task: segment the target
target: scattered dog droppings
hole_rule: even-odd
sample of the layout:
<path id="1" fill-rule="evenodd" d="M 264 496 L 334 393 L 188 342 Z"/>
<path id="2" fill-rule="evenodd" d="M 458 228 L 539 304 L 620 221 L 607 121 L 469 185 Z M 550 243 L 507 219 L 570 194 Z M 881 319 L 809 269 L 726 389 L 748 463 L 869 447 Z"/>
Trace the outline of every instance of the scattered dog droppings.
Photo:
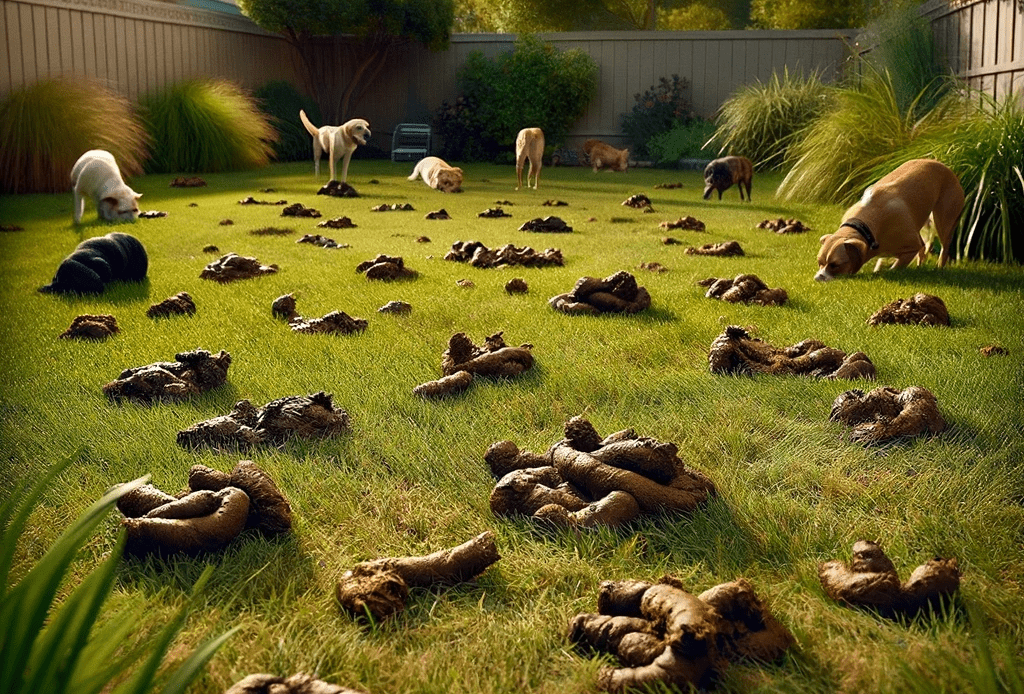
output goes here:
<path id="1" fill-rule="evenodd" d="M 887 304 L 871 315 L 867 321 L 869 325 L 876 326 L 882 324 L 919 325 L 926 326 L 949 326 L 950 322 L 947 308 L 944 303 L 939 297 L 923 293 L 918 293 L 908 299 L 898 299 Z"/>
<path id="2" fill-rule="evenodd" d="M 156 304 L 151 305 L 147 311 L 147 316 L 151 318 L 169 317 L 175 315 L 194 315 L 197 309 L 193 299 L 187 292 L 180 292 Z"/>
<path id="3" fill-rule="evenodd" d="M 728 326 L 725 331 L 712 342 L 708 358 L 710 372 L 717 374 L 747 374 L 802 375 L 827 379 L 875 379 L 875 366 L 863 352 L 848 354 L 841 350 L 828 347 L 820 341 L 809 339 L 785 348 L 778 348 L 751 336 L 740 326 Z"/>
<path id="4" fill-rule="evenodd" d="M 738 241 L 729 241 L 715 244 L 713 243 L 706 244 L 699 247 L 688 247 L 684 250 L 684 254 L 693 255 L 722 256 L 743 256 L 744 252 Z"/>
<path id="5" fill-rule="evenodd" d="M 811 228 L 803 224 L 800 220 L 793 218 L 787 219 L 780 218 L 773 220 L 764 220 L 756 225 L 756 228 L 769 230 L 779 234 L 786 234 L 803 233 L 811 230 Z"/>
<path id="6" fill-rule="evenodd" d="M 392 204 L 381 204 L 377 206 L 371 207 L 371 211 L 379 212 L 390 211 L 414 211 L 414 207 L 409 203 L 396 203 Z"/>
<path id="7" fill-rule="evenodd" d="M 547 200 L 541 204 L 543 206 L 560 207 L 570 205 L 567 202 L 559 200 Z"/>
<path id="8" fill-rule="evenodd" d="M 511 217 L 512 215 L 506 212 L 500 207 L 496 207 L 492 208 L 489 208 L 477 214 L 478 218 L 500 218 Z"/>
<path id="9" fill-rule="evenodd" d="M 407 279 L 415 277 L 417 273 L 411 269 L 406 267 L 402 257 L 379 254 L 376 258 L 359 264 L 356 268 L 356 272 L 364 274 L 368 280 L 382 280 L 387 281 L 399 279 Z"/>
<path id="10" fill-rule="evenodd" d="M 263 265 L 254 257 L 245 257 L 232 253 L 228 253 L 217 260 L 207 265 L 201 273 L 199 278 L 212 280 L 222 283 L 226 283 L 243 279 L 247 279 L 276 273 L 279 267 L 275 264 Z"/>
<path id="11" fill-rule="evenodd" d="M 665 183 L 657 184 L 653 187 L 656 189 L 678 189 L 683 187 L 682 182 L 676 182 L 672 183 Z"/>
<path id="12" fill-rule="evenodd" d="M 679 245 L 682 243 L 680 240 L 673 237 L 663 237 L 661 241 L 663 245 Z"/>
<path id="13" fill-rule="evenodd" d="M 650 208 L 652 205 L 651 200 L 645 194 L 639 193 L 631 196 L 621 203 L 624 206 L 631 207 L 637 209 L 643 209 Z"/>
<path id="14" fill-rule="evenodd" d="M 210 245 L 205 246 L 202 250 L 203 253 L 209 253 L 207 254 L 217 253 L 221 250 L 215 245 L 210 244 Z"/>
<path id="15" fill-rule="evenodd" d="M 499 249 L 490 249 L 480 242 L 476 241 L 463 242 L 457 240 L 443 258 L 446 260 L 460 262 L 469 262 L 472 266 L 480 268 L 490 268 L 510 266 L 538 267 L 563 266 L 564 260 L 559 249 L 549 248 L 540 253 L 529 247 L 516 248 L 513 244 L 508 244 Z"/>
<path id="16" fill-rule="evenodd" d="M 444 208 L 438 210 L 429 212 L 423 217 L 427 220 L 450 220 L 451 218 L 449 214 Z"/>
<path id="17" fill-rule="evenodd" d="M 257 200 L 251 196 L 249 196 L 237 202 L 241 205 L 270 205 L 274 206 L 281 205 L 286 205 L 288 204 L 286 200 L 270 201 L 265 201 Z"/>
<path id="18" fill-rule="evenodd" d="M 946 429 L 946 422 L 938 410 L 936 398 L 930 390 L 919 386 L 911 386 L 901 391 L 890 387 L 879 387 L 866 394 L 861 390 L 855 389 L 840 394 L 833 403 L 829 418 L 852 427 L 851 440 L 869 445 L 885 443 L 898 438 L 913 437 L 927 433 L 937 434 Z"/>
<path id="19" fill-rule="evenodd" d="M 150 210 L 146 211 L 140 212 L 139 217 L 141 219 L 147 219 L 167 217 L 168 213 L 165 211 Z"/>
<path id="20" fill-rule="evenodd" d="M 249 231 L 249 235 L 264 236 L 282 236 L 296 233 L 296 230 L 290 228 L 268 227 L 254 229 Z"/>
<path id="21" fill-rule="evenodd" d="M 550 233 L 571 233 L 574 229 L 560 218 L 555 216 L 550 216 L 542 218 L 535 218 L 524 223 L 519 229 L 519 231 Z"/>
<path id="22" fill-rule="evenodd" d="M 365 319 L 350 317 L 347 313 L 340 311 L 332 311 L 321 318 L 307 319 L 300 316 L 295 316 L 290 319 L 292 332 L 307 334 L 336 334 L 345 335 L 362 332 L 366 330 L 368 323 Z"/>
<path id="23" fill-rule="evenodd" d="M 271 307 L 272 315 L 277 318 L 290 320 L 299 316 L 296 309 L 297 303 L 294 294 L 290 293 L 276 298 L 272 303 Z"/>
<path id="24" fill-rule="evenodd" d="M 334 239 L 323 236 L 319 234 L 305 234 L 295 242 L 298 243 L 304 243 L 314 245 L 325 248 L 337 249 L 351 247 L 347 244 L 338 244 Z"/>
<path id="25" fill-rule="evenodd" d="M 999 356 L 1005 356 L 1009 354 L 1009 351 L 1005 348 L 1001 346 L 992 344 L 980 348 L 981 354 L 986 357 Z"/>
<path id="26" fill-rule="evenodd" d="M 224 219 L 219 222 L 219 225 L 224 226 L 232 225 L 234 224 L 233 220 L 229 219 Z"/>
<path id="27" fill-rule="evenodd" d="M 356 189 L 346 182 L 340 182 L 336 180 L 331 180 L 317 191 L 317 195 L 324 195 L 345 198 L 355 198 L 360 197 Z"/>
<path id="28" fill-rule="evenodd" d="M 634 276 L 623 270 L 603 279 L 588 277 L 580 278 L 570 292 L 552 297 L 548 303 L 553 309 L 572 315 L 596 315 L 602 313 L 637 313 L 650 307 L 651 297 L 645 288 L 639 287 Z"/>
<path id="29" fill-rule="evenodd" d="M 760 278 L 752 274 L 739 274 L 734 279 L 713 277 L 698 281 L 696 285 L 708 287 L 705 297 L 718 299 L 732 303 L 750 303 L 768 306 L 780 306 L 786 303 L 788 296 L 787 292 L 781 288 L 770 289 Z"/>
<path id="30" fill-rule="evenodd" d="M 528 293 L 528 284 L 521 278 L 513 278 L 506 283 L 504 288 L 507 294 L 523 294 Z"/>
<path id="31" fill-rule="evenodd" d="M 176 177 L 169 183 L 170 187 L 188 188 L 195 187 L 204 187 L 207 185 L 206 181 L 199 177 Z"/>
<path id="32" fill-rule="evenodd" d="M 222 350 L 214 355 L 204 349 L 175 354 L 176 362 L 159 362 L 122 371 L 118 378 L 104 385 L 102 390 L 113 403 L 127 400 L 143 404 L 151 404 L 155 402 L 179 400 L 208 391 L 224 384 L 232 361 L 230 354 Z"/>
<path id="33" fill-rule="evenodd" d="M 105 314 L 85 314 L 75 317 L 67 330 L 58 337 L 64 339 L 92 340 L 97 341 L 104 340 L 119 332 L 116 319 L 113 315 Z"/>
<path id="34" fill-rule="evenodd" d="M 429 237 L 425 236 L 419 236 L 414 240 L 418 243 L 424 244 L 425 243 L 431 243 L 431 239 Z"/>
<path id="35" fill-rule="evenodd" d="M 357 226 L 348 216 L 343 216 L 322 221 L 317 224 L 317 228 L 345 229 L 350 228 L 357 228 Z"/>
<path id="36" fill-rule="evenodd" d="M 468 279 L 460 279 L 456 281 L 456 285 L 460 287 L 469 289 L 475 287 L 475 283 Z"/>
<path id="37" fill-rule="evenodd" d="M 317 210 L 312 208 L 308 208 L 299 203 L 295 203 L 286 207 L 282 211 L 281 216 L 311 218 L 317 218 L 321 217 L 321 213 Z"/>
<path id="38" fill-rule="evenodd" d="M 412 311 L 412 306 L 408 303 L 401 301 L 393 300 L 378 309 L 379 314 L 380 313 L 395 315 L 409 315 Z"/>
<path id="39" fill-rule="evenodd" d="M 500 332 L 485 338 L 484 344 L 478 347 L 462 332 L 453 334 L 448 343 L 448 349 L 442 354 L 442 378 L 422 384 L 413 389 L 414 394 L 427 399 L 464 391 L 477 376 L 510 378 L 518 375 L 533 367 L 532 345 L 528 344 L 512 347 L 506 345 Z"/>
<path id="40" fill-rule="evenodd" d="M 659 228 L 666 230 L 674 229 L 678 229 L 700 231 L 706 231 L 705 223 L 691 216 L 687 216 L 679 218 L 675 221 L 664 221 L 659 224 Z"/>
<path id="41" fill-rule="evenodd" d="M 658 262 L 642 262 L 638 265 L 638 269 L 644 270 L 657 273 L 663 273 L 668 271 L 668 268 L 664 266 Z"/>

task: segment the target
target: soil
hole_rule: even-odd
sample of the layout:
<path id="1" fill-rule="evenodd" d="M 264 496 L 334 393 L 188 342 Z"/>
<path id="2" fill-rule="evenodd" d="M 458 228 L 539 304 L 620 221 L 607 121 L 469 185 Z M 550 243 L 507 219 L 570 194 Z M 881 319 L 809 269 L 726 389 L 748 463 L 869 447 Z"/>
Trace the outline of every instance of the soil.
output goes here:
<path id="1" fill-rule="evenodd" d="M 176 354 L 174 362 L 160 362 L 128 369 L 122 372 L 117 379 L 103 386 L 103 391 L 112 402 L 119 402 L 126 400 L 146 404 L 167 400 L 179 400 L 211 390 L 225 383 L 232 356 L 222 350 L 215 355 L 201 349 Z"/>
<path id="2" fill-rule="evenodd" d="M 319 234 L 306 234 L 297 240 L 297 243 L 305 243 L 325 248 L 329 248 L 333 249 L 350 247 L 346 244 L 338 244 L 334 239 L 323 236 Z"/>
<path id="3" fill-rule="evenodd" d="M 740 326 L 730 326 L 712 342 L 709 354 L 709 366 L 712 373 L 721 374 L 748 374 L 801 375 L 827 379 L 875 379 L 875 367 L 863 352 L 848 354 L 838 349 L 830 348 L 816 340 L 805 340 L 787 348 L 778 348 L 751 336 Z"/>
<path id="4" fill-rule="evenodd" d="M 621 271 L 603 279 L 588 277 L 580 278 L 570 292 L 552 297 L 547 303 L 556 310 L 573 315 L 596 315 L 602 313 L 636 313 L 649 308 L 651 301 L 650 296 L 645 288 L 639 287 L 634 276 L 627 272 Z"/>
<path id="5" fill-rule="evenodd" d="M 224 694 L 365 694 L 360 691 L 328 683 L 305 674 L 301 673 L 286 678 L 268 674 L 255 674 L 247 676 L 230 687 Z"/>
<path id="6" fill-rule="evenodd" d="M 787 219 L 780 218 L 773 220 L 764 220 L 757 224 L 756 228 L 769 230 L 779 234 L 784 234 L 803 233 L 811 230 L 811 228 L 803 224 L 800 220 L 793 218 Z"/>
<path id="7" fill-rule="evenodd" d="M 400 301 L 391 301 L 378 309 L 378 313 L 382 313 L 396 315 L 409 315 L 412 311 L 412 306 L 408 303 Z"/>
<path id="8" fill-rule="evenodd" d="M 423 217 L 427 220 L 450 220 L 451 218 L 449 214 L 444 208 L 438 210 L 429 212 Z"/>
<path id="9" fill-rule="evenodd" d="M 506 212 L 500 207 L 495 207 L 493 208 L 489 208 L 477 214 L 479 218 L 496 218 L 511 217 L 512 215 Z"/>
<path id="10" fill-rule="evenodd" d="M 504 288 L 507 294 L 523 294 L 528 293 L 529 289 L 525 280 L 521 278 L 513 278 L 506 283 Z"/>
<path id="11" fill-rule="evenodd" d="M 355 198 L 360 197 L 356 189 L 346 182 L 340 182 L 335 180 L 331 180 L 317 191 L 317 195 L 325 195 L 344 198 Z"/>
<path id="12" fill-rule="evenodd" d="M 212 280 L 222 283 L 226 283 L 239 280 L 253 278 L 276 273 L 279 267 L 275 264 L 263 265 L 255 257 L 245 257 L 232 253 L 228 253 L 217 260 L 207 265 L 201 273 L 199 278 Z"/>
<path id="13" fill-rule="evenodd" d="M 752 274 L 741 274 L 732 279 L 711 277 L 697 282 L 698 286 L 708 287 L 705 297 L 718 299 L 732 303 L 751 303 L 767 306 L 771 305 L 778 306 L 785 304 L 788 299 L 788 293 L 782 288 L 770 289 L 760 278 Z"/>
<path id="14" fill-rule="evenodd" d="M 340 217 L 329 219 L 316 224 L 318 228 L 344 229 L 353 228 L 357 228 L 357 225 L 347 216 Z"/>
<path id="15" fill-rule="evenodd" d="M 644 194 L 634 194 L 621 203 L 624 206 L 631 207 L 637 209 L 650 208 L 652 204 L 648 196 Z"/>
<path id="16" fill-rule="evenodd" d="M 512 244 L 508 244 L 499 249 L 489 249 L 483 243 L 476 241 L 463 242 L 457 241 L 452 244 L 451 250 L 445 255 L 443 259 L 458 262 L 469 262 L 472 266 L 480 268 L 492 268 L 510 266 L 537 267 L 564 266 L 564 261 L 561 251 L 557 249 L 549 248 L 540 253 L 529 246 L 520 248 L 516 247 Z"/>
<path id="17" fill-rule="evenodd" d="M 659 226 L 663 230 L 678 229 L 700 231 L 706 231 L 705 223 L 691 216 L 687 216 L 679 218 L 675 221 L 665 221 L 660 223 Z"/>
<path id="18" fill-rule="evenodd" d="M 147 316 L 151 318 L 168 317 L 175 315 L 194 315 L 197 309 L 193 299 L 187 292 L 179 292 L 179 293 L 149 307 L 147 311 Z"/>
<path id="19" fill-rule="evenodd" d="M 356 273 L 363 273 L 368 280 L 382 280 L 387 281 L 399 279 L 406 279 L 415 277 L 418 273 L 406 267 L 402 257 L 379 254 L 376 258 L 359 264 L 356 268 Z"/>
<path id="20" fill-rule="evenodd" d="M 96 340 L 103 340 L 119 332 L 116 319 L 113 315 L 105 314 L 85 314 L 75 317 L 67 330 L 58 337 L 62 339 Z"/>
<path id="21" fill-rule="evenodd" d="M 341 311 L 333 311 L 320 318 L 309 319 L 298 317 L 291 319 L 291 330 L 298 333 L 309 334 L 339 334 L 346 335 L 365 331 L 368 325 L 367 320 L 360 318 L 354 318 Z"/>
<path id="22" fill-rule="evenodd" d="M 237 202 L 241 205 L 271 205 L 275 206 L 280 205 L 286 205 L 288 204 L 286 200 L 271 201 L 257 200 L 251 196 L 249 196 Z"/>
<path id="23" fill-rule="evenodd" d="M 300 203 L 295 203 L 286 207 L 282 211 L 281 216 L 291 217 L 312 218 L 318 218 L 322 216 L 318 210 L 306 207 Z"/>
<path id="24" fill-rule="evenodd" d="M 851 440 L 869 445 L 886 443 L 895 439 L 918 436 L 926 433 L 937 434 L 946 429 L 946 422 L 938 410 L 937 401 L 933 393 L 924 387 L 912 386 L 901 391 L 890 387 L 879 387 L 865 394 L 862 390 L 856 389 L 844 392 L 837 397 L 832 406 L 829 420 L 838 421 L 852 427 Z"/>
<path id="25" fill-rule="evenodd" d="M 176 177 L 170 182 L 170 187 L 190 188 L 191 187 L 203 187 L 207 185 L 206 181 L 199 177 Z"/>
<path id="26" fill-rule="evenodd" d="M 871 315 L 867 322 L 869 325 L 892 324 L 933 326 L 950 326 L 948 311 L 944 303 L 939 297 L 923 293 L 918 293 L 908 299 L 898 299 L 887 304 Z"/>
<path id="27" fill-rule="evenodd" d="M 518 230 L 522 231 L 548 233 L 570 233 L 574 230 L 564 222 L 561 218 L 554 216 L 549 216 L 542 218 L 535 218 L 524 223 Z"/>
<path id="28" fill-rule="evenodd" d="M 738 241 L 726 241 L 728 242 L 706 244 L 699 247 L 689 247 L 684 250 L 684 253 L 692 255 L 725 256 L 743 256 L 744 252 Z"/>

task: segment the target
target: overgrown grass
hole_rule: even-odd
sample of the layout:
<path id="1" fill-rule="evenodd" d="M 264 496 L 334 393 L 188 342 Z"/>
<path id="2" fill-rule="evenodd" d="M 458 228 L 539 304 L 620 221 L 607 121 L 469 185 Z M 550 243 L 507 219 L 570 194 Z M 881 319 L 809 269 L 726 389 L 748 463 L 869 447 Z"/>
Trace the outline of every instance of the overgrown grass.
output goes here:
<path id="1" fill-rule="evenodd" d="M 138 600 L 147 605 L 139 623 L 154 626 L 169 618 L 208 562 L 216 567 L 183 641 L 187 648 L 237 626 L 192 692 L 218 694 L 246 674 L 310 672 L 332 682 L 375 692 L 594 692 L 597 663 L 573 652 L 565 638 L 570 617 L 594 609 L 600 580 L 677 574 L 696 592 L 742 575 L 751 580 L 800 645 L 779 666 L 737 665 L 726 673 L 721 692 L 901 692 L 935 681 L 937 691 L 970 687 L 972 674 L 936 681 L 931 672 L 971 673 L 985 664 L 980 643 L 990 643 L 994 667 L 1004 674 L 1024 656 L 1024 417 L 1020 405 L 1024 343 L 1024 270 L 973 261 L 815 283 L 817 236 L 836 227 L 841 206 L 785 202 L 773 194 L 780 175 L 755 175 L 755 203 L 701 201 L 701 173 L 643 170 L 597 175 L 584 168 L 545 168 L 540 191 L 515 191 L 512 166 L 466 165 L 465 194 L 447 196 L 405 179 L 412 166 L 365 160 L 349 172 L 361 199 L 319 198 L 307 163 L 281 164 L 260 171 L 205 175 L 205 189 L 169 189 L 167 174 L 133 181 L 150 206 L 170 214 L 125 228 L 145 242 L 152 266 L 147 284 L 115 286 L 97 298 L 56 297 L 35 292 L 77 241 L 109 230 L 97 221 L 78 229 L 71 225 L 71 195 L 3 197 L 1 221 L 26 231 L 0 234 L 3 365 L 0 369 L 0 489 L 5 494 L 65 456 L 76 460 L 34 512 L 15 556 L 12 579 L 21 578 L 62 529 L 109 486 L 151 472 L 154 484 L 172 493 L 183 487 L 193 463 L 228 470 L 243 456 L 269 471 L 293 503 L 296 529 L 277 541 L 244 535 L 217 556 L 126 562 L 117 570 L 112 608 Z M 690 517 L 649 519 L 620 532 L 540 534 L 525 523 L 495 519 L 488 508 L 491 479 L 481 456 L 490 444 L 503 438 L 537 451 L 561 438 L 564 420 L 583 413 L 603 434 L 627 427 L 678 445 L 682 459 L 713 477 L 720 496 Z M 881 540 L 903 575 L 932 555 L 956 556 L 965 572 L 961 593 L 987 624 L 985 642 L 959 603 L 949 612 L 902 624 L 833 604 L 818 586 L 816 563 L 841 556 L 861 537 Z M 357 560 L 450 547 L 489 527 L 497 532 L 502 560 L 476 582 L 445 590 L 415 590 L 407 611 L 368 631 L 341 614 L 332 598 L 334 581 Z M 354 432 L 339 439 L 236 454 L 186 451 L 174 445 L 175 432 L 247 398 L 254 403 L 324 389 L 353 417 Z M 706 370 L 709 343 L 729 324 L 745 325 L 772 344 L 789 345 L 812 336 L 840 349 L 865 351 L 878 368 L 878 383 L 714 376 Z M 827 420 L 831 403 L 843 390 L 878 386 L 931 388 L 950 427 L 944 434 L 873 450 L 849 443 L 846 428 Z M 227 385 L 184 403 L 143 407 L 109 404 L 100 387 L 126 369 L 199 347 L 232 353 Z M 532 342 L 538 365 L 518 380 L 476 383 L 464 396 L 429 403 L 412 396 L 412 387 L 437 375 L 449 335 L 463 330 L 477 341 L 501 329 L 509 343 Z M 632 270 L 654 298 L 652 309 L 634 317 L 573 318 L 553 312 L 545 302 L 584 275 L 602 276 Z M 441 259 L 453 241 L 561 247 L 565 268 L 480 270 Z M 319 316 L 336 309 L 369 319 L 367 332 L 349 337 L 296 335 L 269 314 L 273 298 L 294 291 L 303 316 Z M 949 328 L 867 327 L 866 318 L 881 305 L 922 290 L 945 300 L 954 324 Z M 706 299 L 697 279 L 753 272 L 792 296 L 785 308 L 737 306 Z M 227 285 L 198 280 L 208 244 L 281 265 L 278 275 Z M 709 232 L 670 232 L 692 245 L 737 238 L 747 252 L 744 258 L 701 258 L 663 244 L 658 222 L 692 214 L 706 223 Z M 298 202 L 357 222 L 354 230 L 317 230 L 314 220 L 279 219 L 280 208 L 236 205 L 245 195 Z M 80 313 L 114 313 L 122 331 L 106 343 L 73 343 L 56 338 Z M 401 254 L 420 277 L 391 285 L 366 282 L 353 268 L 378 253 Z M 79 580 L 115 546 L 116 520 L 110 517 L 72 569 Z M 199 309 L 191 318 L 149 320 L 146 307 L 184 289 Z M 573 234 L 537 236 L 515 231 L 523 221 L 555 212 L 576 228 Z M 753 228 L 758 221 L 795 216 L 813 228 L 810 234 L 784 237 Z M 300 233 L 323 232 L 352 248 L 332 250 L 294 243 Z M 643 214 L 620 203 L 639 191 L 649 195 L 658 214 Z M 393 298 L 413 303 L 409 317 L 378 315 L 376 309 Z M 513 200 L 512 219 L 478 219 L 497 200 Z M 252 236 L 247 231 L 269 225 L 294 227 L 295 237 Z M 509 297 L 502 286 L 516 275 L 527 279 L 529 294 Z M 407 201 L 416 212 L 369 212 L 372 205 Z M 427 222 L 422 215 L 442 206 L 454 219 Z M 1010 356 L 984 358 L 978 349 L 1001 344 Z M 635 269 L 651 260 L 670 268 L 661 275 Z M 667 180 L 684 182 L 682 190 L 653 189 Z M 556 211 L 540 204 L 550 198 L 570 202 Z"/>
<path id="2" fill-rule="evenodd" d="M 128 177 L 141 173 L 146 151 L 146 134 L 127 99 L 94 82 L 82 79 L 51 79 L 36 82 L 29 86 L 12 90 L 0 103 L 0 193 L 64 192 L 71 189 L 70 171 L 79 157 L 89 149 L 106 149 L 114 155 L 123 176 Z"/>

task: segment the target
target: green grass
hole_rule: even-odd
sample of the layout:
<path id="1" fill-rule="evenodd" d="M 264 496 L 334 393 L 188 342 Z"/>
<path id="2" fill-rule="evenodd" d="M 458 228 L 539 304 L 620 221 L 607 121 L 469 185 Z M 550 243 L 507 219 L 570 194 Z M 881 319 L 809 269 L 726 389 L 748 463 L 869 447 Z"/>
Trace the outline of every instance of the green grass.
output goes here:
<path id="1" fill-rule="evenodd" d="M 467 165 L 463 195 L 445 195 L 404 179 L 412 165 L 356 159 L 348 180 L 364 195 L 359 199 L 318 198 L 310 161 L 247 172 L 207 175 L 205 189 L 169 189 L 170 173 L 132 179 L 147 206 L 170 215 L 117 229 L 138 235 L 150 253 L 150 278 L 144 286 L 114 286 L 99 298 L 64 298 L 36 293 L 78 241 L 111 230 L 100 223 L 71 226 L 71 194 L 0 197 L 0 221 L 26 230 L 0 234 L 3 365 L 0 369 L 0 495 L 70 455 L 76 459 L 34 511 L 15 555 L 11 580 L 22 578 L 64 528 L 111 485 L 147 474 L 166 492 L 183 489 L 193 463 L 228 470 L 243 456 L 268 470 L 293 503 L 295 532 L 271 542 L 247 534 L 211 557 L 124 562 L 117 572 L 109 609 L 144 604 L 139 625 L 156 630 L 180 609 L 207 562 L 216 567 L 181 638 L 182 656 L 215 635 L 237 627 L 191 692 L 217 694 L 246 674 L 310 672 L 332 682 L 373 692 L 593 692 L 598 663 L 573 653 L 564 636 L 571 615 L 594 610 L 600 580 L 680 575 L 695 592 L 746 575 L 800 644 L 779 666 L 734 665 L 719 688 L 727 692 L 801 692 L 1000 691 L 980 684 L 991 669 L 1003 677 L 1024 654 L 1024 416 L 1021 411 L 1024 341 L 1024 271 L 1019 267 L 969 261 L 815 284 L 817 236 L 835 229 L 841 207 L 783 202 L 773 195 L 781 175 L 755 176 L 756 203 L 745 205 L 731 189 L 722 201 L 703 202 L 700 172 L 645 170 L 595 175 L 583 168 L 544 168 L 540 191 L 515 191 L 512 166 Z M 546 535 L 491 515 L 487 499 L 493 484 L 482 458 L 488 444 L 505 438 L 537 451 L 559 439 L 565 419 L 585 414 L 603 434 L 624 428 L 678 444 L 682 459 L 713 477 L 719 498 L 688 518 L 647 519 L 628 531 Z M 835 396 L 870 383 L 712 376 L 707 369 L 707 347 L 727 324 L 754 326 L 755 335 L 782 346 L 813 337 L 839 349 L 866 351 L 878 369 L 878 385 L 932 389 L 951 427 L 943 435 L 873 450 L 849 443 L 845 428 L 827 420 Z M 960 603 L 951 612 L 902 625 L 833 604 L 817 585 L 816 563 L 841 556 L 861 537 L 880 540 L 903 575 L 933 555 L 957 556 L 965 572 Z M 445 590 L 414 590 L 407 611 L 369 631 L 342 615 L 332 598 L 335 579 L 355 562 L 387 555 L 423 553 L 455 545 L 488 528 L 496 530 L 502 560 L 474 583 Z M 323 389 L 353 417 L 353 433 L 340 439 L 235 455 L 185 451 L 174 444 L 175 432 L 249 397 L 254 403 Z M 234 357 L 226 386 L 187 402 L 146 407 L 109 404 L 100 388 L 123 369 L 166 359 L 193 348 L 225 349 Z M 533 343 L 537 366 L 516 381 L 475 383 L 465 395 L 429 403 L 412 396 L 413 386 L 438 376 L 448 336 L 462 330 L 476 341 L 501 329 L 509 343 Z M 584 275 L 605 276 L 622 269 L 633 271 L 654 297 L 652 309 L 640 315 L 585 318 L 556 314 L 545 302 Z M 442 260 L 452 241 L 561 247 L 564 268 L 480 270 Z M 729 305 L 704 298 L 697 279 L 745 272 L 787 289 L 792 301 L 780 308 Z M 883 304 L 921 290 L 939 295 L 950 309 L 952 328 L 868 327 L 865 319 Z M 295 335 L 269 314 L 273 298 L 295 291 L 300 314 L 313 317 L 338 309 L 369 320 L 367 332 L 347 337 Z M 278 275 L 227 285 L 198 280 L 208 243 L 282 267 Z M 737 238 L 748 254 L 743 258 L 699 258 L 662 244 L 657 222 L 689 215 L 705 221 L 709 232 L 668 231 L 691 245 Z M 280 208 L 235 205 L 247 195 L 312 205 L 329 217 L 350 215 L 358 229 L 320 231 L 313 220 L 281 219 Z M 122 332 L 104 344 L 56 339 L 80 313 L 113 313 Z M 63 597 L 116 546 L 117 519 L 109 516 L 73 566 Z M 366 282 L 353 268 L 380 253 L 401 255 L 420 277 L 393 284 Z M 196 316 L 153 321 L 146 307 L 184 289 L 197 301 Z M 567 219 L 575 233 L 541 236 L 515 231 L 523 221 L 550 213 Z M 815 231 L 788 238 L 753 228 L 759 220 L 797 216 Z M 300 233 L 321 232 L 352 248 L 332 250 L 294 243 Z M 651 197 L 657 214 L 645 214 L 619 204 L 639 191 Z M 395 298 L 414 305 L 409 317 L 378 315 L 375 309 Z M 507 198 L 513 219 L 478 219 L 475 214 Z M 248 231 L 268 225 L 294 227 L 295 236 L 252 236 Z M 517 275 L 530 284 L 526 296 L 506 296 L 503 285 Z M 373 205 L 409 201 L 416 212 L 369 212 Z M 984 359 L 978 348 L 996 342 L 1010 355 Z M 982 641 L 964 605 L 975 608 L 987 627 Z M 664 275 L 635 270 L 645 260 L 669 267 Z M 423 215 L 442 206 L 454 219 L 425 222 Z M 682 190 L 654 190 L 655 183 L 684 181 Z M 570 207 L 541 207 L 546 199 L 566 200 Z"/>

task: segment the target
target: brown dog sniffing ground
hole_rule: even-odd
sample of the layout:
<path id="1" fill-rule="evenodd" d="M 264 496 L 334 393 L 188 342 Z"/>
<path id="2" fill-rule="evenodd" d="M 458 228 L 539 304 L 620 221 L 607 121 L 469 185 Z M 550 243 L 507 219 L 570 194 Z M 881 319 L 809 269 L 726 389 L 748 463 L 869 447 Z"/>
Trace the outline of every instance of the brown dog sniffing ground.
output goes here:
<path id="1" fill-rule="evenodd" d="M 964 205 L 965 195 L 956 174 L 939 161 L 930 159 L 914 159 L 903 164 L 868 188 L 860 200 L 845 211 L 838 231 L 822 236 L 818 260 L 819 269 L 814 278 L 819 281 L 827 281 L 839 275 L 856 273 L 871 258 L 879 257 L 874 271 L 881 269 L 884 258 L 893 257 L 892 269 L 904 267 L 916 256 L 919 264 L 927 251 L 921 232 L 931 220 L 935 235 L 942 246 L 937 265 L 942 268 L 948 261 L 953 232 Z"/>

